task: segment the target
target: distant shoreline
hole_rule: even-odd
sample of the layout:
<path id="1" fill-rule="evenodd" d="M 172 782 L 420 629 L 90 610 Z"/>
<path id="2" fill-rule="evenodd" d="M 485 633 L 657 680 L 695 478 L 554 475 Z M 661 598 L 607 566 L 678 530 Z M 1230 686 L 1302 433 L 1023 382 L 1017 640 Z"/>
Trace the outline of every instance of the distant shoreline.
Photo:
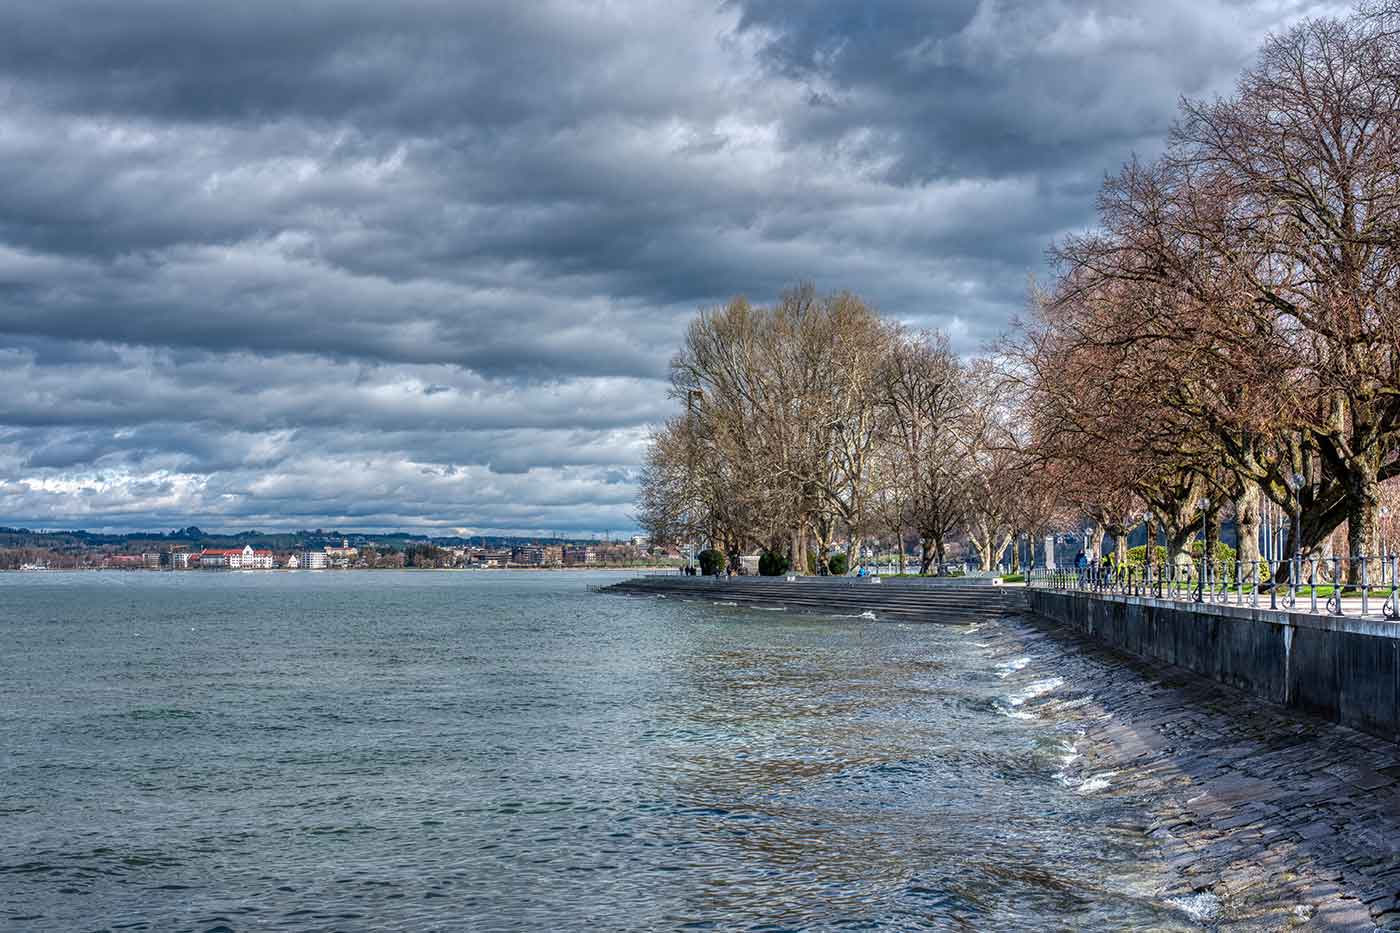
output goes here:
<path id="1" fill-rule="evenodd" d="M 663 565 L 643 566 L 562 566 L 540 567 L 523 566 L 501 567 L 390 567 L 368 568 L 294 568 L 244 569 L 172 569 L 78 567 L 26 570 L 18 568 L 0 569 L 0 574 L 17 574 L 36 575 L 60 573 L 94 572 L 128 574 L 221 575 L 235 573 L 302 573 L 331 574 L 377 572 L 569 572 L 679 572 L 680 567 Z"/>

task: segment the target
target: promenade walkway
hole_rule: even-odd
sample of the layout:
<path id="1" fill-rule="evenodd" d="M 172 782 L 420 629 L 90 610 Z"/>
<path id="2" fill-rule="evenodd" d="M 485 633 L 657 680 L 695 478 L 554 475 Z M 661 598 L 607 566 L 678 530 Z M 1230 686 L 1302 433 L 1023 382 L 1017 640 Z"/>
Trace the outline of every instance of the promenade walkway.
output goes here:
<path id="1" fill-rule="evenodd" d="M 965 583 L 956 579 L 891 579 L 844 577 L 689 577 L 677 574 L 636 577 L 602 589 L 606 592 L 623 595 L 722 602 L 799 612 L 868 617 L 879 621 L 902 621 L 962 624 L 999 618 L 1022 607 L 1020 593 L 983 579 Z"/>

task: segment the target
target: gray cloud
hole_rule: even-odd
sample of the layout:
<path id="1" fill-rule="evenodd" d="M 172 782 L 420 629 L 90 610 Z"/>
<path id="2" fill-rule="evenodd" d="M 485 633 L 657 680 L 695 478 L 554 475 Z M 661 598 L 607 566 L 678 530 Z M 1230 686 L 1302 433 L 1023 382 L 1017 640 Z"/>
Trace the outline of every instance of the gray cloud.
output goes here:
<path id="1" fill-rule="evenodd" d="M 1050 238 L 1089 223 L 1096 183 L 1129 154 L 1159 148 L 1179 96 L 1225 90 L 1264 32 L 1322 6 L 1291 0 L 783 0 L 489 3 L 433 1 L 192 4 L 178 0 L 16 0 L 0 10 L 0 383 L 0 522 L 44 525 L 282 527 L 310 524 L 526 531 L 626 529 L 646 427 L 666 418 L 665 367 L 690 313 L 740 292 L 764 301 L 798 280 L 861 292 L 890 315 L 949 331 L 963 350 L 974 351 L 1015 313 Z"/>

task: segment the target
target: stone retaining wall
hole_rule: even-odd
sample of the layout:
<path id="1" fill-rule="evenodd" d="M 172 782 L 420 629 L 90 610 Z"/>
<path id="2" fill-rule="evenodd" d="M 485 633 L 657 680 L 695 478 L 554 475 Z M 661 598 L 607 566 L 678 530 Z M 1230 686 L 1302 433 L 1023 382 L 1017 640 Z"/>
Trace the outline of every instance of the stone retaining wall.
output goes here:
<path id="1" fill-rule="evenodd" d="M 1186 604 L 1147 597 L 1103 596 L 1033 589 L 1026 593 L 1030 610 L 1041 617 L 1071 627 L 1118 650 L 1185 668 L 1278 704 L 1336 721 L 1392 741 L 1400 741 L 1400 624 L 1343 617 L 1317 616 L 1238 606 Z"/>

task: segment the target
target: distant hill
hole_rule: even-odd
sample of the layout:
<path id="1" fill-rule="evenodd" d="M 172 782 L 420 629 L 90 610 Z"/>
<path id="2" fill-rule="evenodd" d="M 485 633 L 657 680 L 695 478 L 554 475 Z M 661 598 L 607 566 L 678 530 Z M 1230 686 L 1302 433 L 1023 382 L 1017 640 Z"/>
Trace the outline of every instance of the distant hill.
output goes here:
<path id="1" fill-rule="evenodd" d="M 167 549 L 174 545 L 184 545 L 189 548 L 241 546 L 245 544 L 276 550 L 291 550 L 337 545 L 344 539 L 354 546 L 371 545 L 380 549 L 404 550 L 409 544 L 431 544 L 443 547 L 478 547 L 501 548 L 531 545 L 594 544 L 597 540 L 589 538 L 501 536 L 490 535 L 466 537 L 454 536 L 437 537 L 403 532 L 381 533 L 318 529 L 289 532 L 264 533 L 254 530 L 235 532 L 207 532 L 195 526 L 164 532 L 136 532 L 124 534 L 105 534 L 79 530 L 36 530 L 0 526 L 0 548 L 39 548 L 63 551 L 111 548 L 132 550 L 144 547 L 155 550 Z"/>

